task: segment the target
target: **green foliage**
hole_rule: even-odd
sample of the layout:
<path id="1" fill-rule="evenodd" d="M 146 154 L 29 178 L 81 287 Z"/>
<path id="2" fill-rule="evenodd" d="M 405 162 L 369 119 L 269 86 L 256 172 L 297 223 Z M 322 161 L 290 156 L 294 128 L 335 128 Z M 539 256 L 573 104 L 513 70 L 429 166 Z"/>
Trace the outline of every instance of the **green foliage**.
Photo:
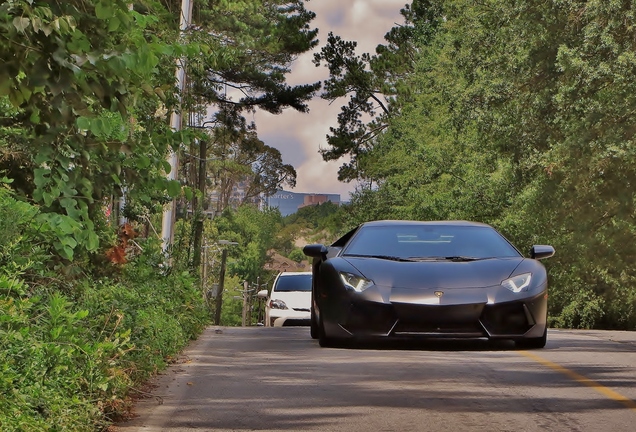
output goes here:
<path id="1" fill-rule="evenodd" d="M 289 240 L 282 240 L 280 236 L 282 226 L 282 218 L 278 209 L 270 209 L 262 212 L 252 205 L 239 206 L 236 210 L 226 209 L 221 216 L 211 220 L 206 228 L 207 244 L 207 284 L 206 289 L 212 289 L 212 284 L 219 283 L 221 252 L 221 248 L 225 248 L 228 252 L 221 315 L 221 325 L 235 326 L 242 324 L 243 286 L 243 281 L 247 281 L 252 288 L 258 282 L 263 285 L 274 278 L 275 272 L 267 268 L 270 252 Z M 238 244 L 227 245 L 218 242 L 218 240 L 229 240 Z M 215 305 L 213 300 L 210 304 L 210 310 L 214 311 Z"/>
<path id="2" fill-rule="evenodd" d="M 342 106 L 338 119 L 338 127 L 331 127 L 327 140 L 329 147 L 321 151 L 324 160 L 335 160 L 349 155 L 350 161 L 342 165 L 339 171 L 339 179 L 345 181 L 360 179 L 370 182 L 377 180 L 365 169 L 362 161 L 375 146 L 379 136 L 386 131 L 391 119 L 399 113 L 404 103 L 410 100 L 411 88 L 405 78 L 413 74 L 418 47 L 417 42 L 427 42 L 443 19 L 437 3 L 426 0 L 414 0 L 400 11 L 406 22 L 395 27 L 385 35 L 386 45 L 377 45 L 375 56 L 365 53 L 361 55 L 356 54 L 357 41 L 346 41 L 330 32 L 326 44 L 319 53 L 314 54 L 314 63 L 317 67 L 324 63 L 329 70 L 330 78 L 324 82 L 324 90 L 321 97 L 332 102 L 343 97 L 348 99 L 348 103 Z"/>
<path id="3" fill-rule="evenodd" d="M 298 248 L 293 250 L 289 253 L 288 258 L 294 261 L 299 263 L 307 259 L 302 250 Z"/>
<path id="4" fill-rule="evenodd" d="M 243 295 L 243 283 L 238 276 L 230 276 L 226 278 L 222 307 L 220 325 L 227 326 L 242 326 Z"/>
<path id="5" fill-rule="evenodd" d="M 0 426 L 3 431 L 24 430 L 58 430 L 81 431 L 100 430 L 108 424 L 108 419 L 127 410 L 125 399 L 131 388 L 165 365 L 191 339 L 200 333 L 209 317 L 202 295 L 189 272 L 174 271 L 166 276 L 163 271 L 163 257 L 157 240 L 138 240 L 145 253 L 118 273 L 114 268 L 110 268 L 111 277 L 96 280 L 82 279 L 73 282 L 47 269 L 53 256 L 50 252 L 60 237 L 56 230 L 65 228 L 46 223 L 38 209 L 30 204 L 16 200 L 6 188 L 0 187 L 0 280 L 0 393 Z"/>
<path id="6" fill-rule="evenodd" d="M 255 125 L 249 124 L 236 108 L 224 108 L 215 114 L 214 119 L 216 126 L 207 138 L 212 140 L 206 155 L 212 159 L 206 166 L 208 177 L 215 185 L 220 197 L 217 210 L 221 211 L 231 205 L 236 206 L 251 202 L 262 194 L 271 195 L 285 184 L 293 187 L 296 183 L 296 171 L 291 165 L 283 163 L 280 151 L 267 145 L 258 138 Z M 241 202 L 232 202 L 232 190 L 239 182 L 243 184 L 244 194 Z"/>
<path id="7" fill-rule="evenodd" d="M 0 364 L 3 370 L 0 386 L 4 396 L 0 401 L 0 424 L 3 430 L 89 430 L 97 428 L 102 422 L 98 407 L 90 400 L 101 392 L 100 388 L 107 384 L 108 378 L 105 372 L 108 367 L 107 358 L 121 346 L 116 340 L 88 342 L 86 331 L 80 323 L 87 317 L 87 311 L 70 311 L 70 304 L 63 296 L 56 294 L 45 301 L 36 297 L 11 297 L 3 289 L 0 293 L 0 308 L 3 318 L 0 324 Z"/>
<path id="8" fill-rule="evenodd" d="M 175 194 L 165 177 L 165 153 L 176 141 L 164 118 L 154 115 L 163 105 L 161 99 L 171 87 L 173 75 L 163 76 L 158 68 L 160 60 L 170 60 L 173 49 L 154 35 L 152 28 L 158 22 L 150 9 L 143 15 L 129 8 L 126 1 L 77 0 L 60 3 L 49 3 L 15 0 L 0 5 L 0 33 L 4 42 L 0 46 L 0 58 L 5 66 L 0 73 L 0 112 L 3 118 L 0 129 L 0 167 L 15 181 L 12 186 L 21 198 L 32 200 L 40 206 L 40 222 L 57 237 L 54 251 L 66 260 L 73 260 L 75 251 L 94 252 L 99 248 L 99 233 L 95 226 L 105 198 L 120 194 L 125 187 L 131 199 L 148 203 L 169 193 Z"/>
<path id="9" fill-rule="evenodd" d="M 203 240 L 202 217 L 206 206 L 207 188 L 213 186 L 218 198 L 214 212 L 221 213 L 227 208 L 256 202 L 262 194 L 271 194 L 286 184 L 294 187 L 296 180 L 296 171 L 290 164 L 284 164 L 279 150 L 267 145 L 258 138 L 254 124 L 248 124 L 244 116 L 258 108 L 277 115 L 288 107 L 304 113 L 308 111 L 307 103 L 320 87 L 320 83 L 314 83 L 290 86 L 285 82 L 294 58 L 318 45 L 317 30 L 309 27 L 316 14 L 305 9 L 305 2 L 300 0 L 251 0 L 239 2 L 193 2 L 193 25 L 182 34 L 188 45 L 185 54 L 189 88 L 183 99 L 182 107 L 190 112 L 195 120 L 196 138 L 184 143 L 190 150 L 182 162 L 185 185 L 200 192 L 200 196 L 192 198 L 187 205 L 192 213 L 192 237 L 187 254 L 195 268 L 199 265 Z M 239 183 L 243 192 L 240 202 L 232 194 Z M 178 9 L 178 2 L 167 0 L 168 8 Z M 238 93 L 228 94 L 227 88 L 241 89 Z M 208 118 L 211 106 L 216 107 L 215 114 Z"/>
<path id="10" fill-rule="evenodd" d="M 189 341 L 197 336 L 208 322 L 209 314 L 195 280 L 188 272 L 174 271 L 167 275 L 162 271 L 159 244 L 155 241 L 144 241 L 143 246 L 145 253 L 135 261 L 125 266 L 120 274 L 113 277 L 81 282 L 76 286 L 72 297 L 41 289 L 37 295 L 28 294 L 30 288 L 21 277 L 0 274 L 0 365 L 1 369 L 0 390 L 4 396 L 0 401 L 0 423 L 3 431 L 24 430 L 54 430 L 87 431 L 104 429 L 114 416 L 125 414 L 128 404 L 125 398 L 131 389 L 165 366 Z"/>
<path id="11" fill-rule="evenodd" d="M 332 216 L 336 215 L 339 209 L 338 205 L 331 202 L 331 200 L 317 205 L 307 206 L 301 208 L 296 212 L 285 217 L 284 221 L 286 225 L 289 225 L 302 222 L 316 229 L 324 229 L 332 223 Z"/>
<path id="12" fill-rule="evenodd" d="M 227 209 L 220 218 L 215 220 L 220 238 L 233 241 L 239 244 L 229 248 L 229 257 L 234 259 L 228 261 L 228 271 L 230 275 L 240 275 L 244 280 L 255 281 L 259 277 L 268 275 L 264 268 L 268 258 L 268 252 L 275 243 L 278 230 L 282 223 L 280 213 L 277 209 L 262 211 L 251 205 L 240 206 L 236 211 Z"/>
<path id="13" fill-rule="evenodd" d="M 210 313 L 206 289 L 192 270 L 191 241 L 195 236 L 189 228 L 177 236 L 186 246 L 172 248 L 172 266 L 167 267 L 158 240 L 135 238 L 135 255 L 129 263 L 114 267 L 106 259 L 106 251 L 116 242 L 116 226 L 110 226 L 105 214 L 125 194 L 124 216 L 135 222 L 155 221 L 168 199 L 182 195 L 193 200 L 197 183 L 183 189 L 181 179 L 168 181 L 167 153 L 210 140 L 224 163 L 211 166 L 233 180 L 245 174 L 252 183 L 251 196 L 278 188 L 283 183 L 295 184 L 295 169 L 283 163 L 280 152 L 262 143 L 240 113 L 260 108 L 276 114 L 288 106 L 304 112 L 319 83 L 289 87 L 284 80 L 295 57 L 317 45 L 316 31 L 308 26 L 315 15 L 305 9 L 302 1 L 195 2 L 196 31 L 178 39 L 177 1 L 70 0 L 63 2 L 11 0 L 0 3 L 0 177 L 0 393 L 0 430 L 103 430 L 112 418 L 127 410 L 127 394 L 132 388 L 163 367 L 209 322 Z M 263 268 L 268 250 L 275 242 L 281 214 L 240 208 L 218 224 L 204 221 L 204 232 L 217 239 L 221 228 L 223 237 L 242 242 L 231 258 L 229 281 L 237 286 L 243 277 L 256 278 L 269 275 Z M 216 116 L 218 134 L 189 129 L 174 133 L 167 120 L 173 111 L 195 112 L 203 106 L 216 105 L 229 120 Z M 174 68 L 176 58 L 185 58 L 191 84 L 187 96 L 176 93 Z M 222 322 L 236 325 L 236 304 L 228 302 L 223 309 Z M 245 97 L 230 101 L 224 89 L 227 85 L 245 88 Z M 236 149 L 236 161 L 225 158 Z"/>
<path id="14" fill-rule="evenodd" d="M 244 2 L 202 2 L 196 5 L 193 14 L 200 30 L 189 36 L 190 40 L 207 50 L 198 50 L 190 60 L 190 75 L 193 85 L 192 91 L 197 95 L 197 103 L 214 104 L 221 108 L 234 106 L 241 111 L 259 108 L 278 115 L 287 106 L 305 113 L 308 109 L 306 103 L 320 87 L 320 83 L 292 86 L 285 84 L 285 75 L 290 72 L 291 62 L 299 55 L 310 50 L 318 44 L 316 29 L 311 29 L 309 24 L 316 14 L 305 9 L 303 0 L 275 0 L 271 1 L 251 0 Z M 225 90 L 226 83 L 230 87 L 242 89 L 241 96 L 234 100 L 230 100 Z"/>

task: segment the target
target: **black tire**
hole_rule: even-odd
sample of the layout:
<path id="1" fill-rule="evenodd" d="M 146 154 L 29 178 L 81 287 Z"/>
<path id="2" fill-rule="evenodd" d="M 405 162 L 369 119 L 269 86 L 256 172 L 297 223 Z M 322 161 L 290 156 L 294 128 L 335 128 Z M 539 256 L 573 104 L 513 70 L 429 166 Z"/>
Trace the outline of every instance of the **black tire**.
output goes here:
<path id="1" fill-rule="evenodd" d="M 515 341 L 515 347 L 522 349 L 540 349 L 544 348 L 547 342 L 547 327 L 544 332 L 543 336 L 536 338 L 529 338 Z"/>
<path id="2" fill-rule="evenodd" d="M 317 329 L 318 335 L 318 341 L 320 346 L 323 347 L 333 347 L 334 345 L 334 340 L 331 338 L 327 337 L 327 336 L 324 329 L 324 324 L 321 316 L 318 321 Z"/>
<path id="3" fill-rule="evenodd" d="M 312 303 L 310 310 L 311 311 L 310 326 L 310 335 L 312 339 L 318 339 L 319 335 L 318 325 L 316 321 L 316 317 L 314 308 L 313 304 L 313 300 Z"/>

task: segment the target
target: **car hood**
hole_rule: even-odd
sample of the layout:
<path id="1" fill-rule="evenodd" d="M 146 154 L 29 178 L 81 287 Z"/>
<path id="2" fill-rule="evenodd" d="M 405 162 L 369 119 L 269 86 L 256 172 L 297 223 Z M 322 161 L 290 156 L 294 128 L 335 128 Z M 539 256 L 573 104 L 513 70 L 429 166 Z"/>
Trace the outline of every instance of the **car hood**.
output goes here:
<path id="1" fill-rule="evenodd" d="M 428 288 L 432 289 L 441 288 L 447 289 L 460 288 L 475 288 L 499 285 L 503 280 L 507 279 L 523 260 L 523 258 L 496 258 L 462 262 L 443 261 L 405 262 L 370 258 L 348 257 L 341 257 L 356 268 L 365 277 L 374 281 L 375 285 L 398 288 L 413 289 Z"/>
<path id="2" fill-rule="evenodd" d="M 295 309 L 305 309 L 309 310 L 311 303 L 311 291 L 282 291 L 280 292 L 273 292 L 271 295 L 271 299 L 276 299 L 284 301 L 286 305 L 290 308 Z"/>

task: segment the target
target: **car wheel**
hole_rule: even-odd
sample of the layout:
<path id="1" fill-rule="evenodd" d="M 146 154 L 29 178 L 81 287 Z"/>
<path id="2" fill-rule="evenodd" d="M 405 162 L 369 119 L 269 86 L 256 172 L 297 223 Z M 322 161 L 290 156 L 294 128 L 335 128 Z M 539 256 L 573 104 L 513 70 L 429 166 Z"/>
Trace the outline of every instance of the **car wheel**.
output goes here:
<path id="1" fill-rule="evenodd" d="M 316 317 L 314 308 L 313 303 L 313 301 L 310 309 L 311 313 L 310 318 L 310 335 L 312 339 L 318 339 L 319 335 L 318 326 L 316 321 Z"/>
<path id="2" fill-rule="evenodd" d="M 539 349 L 544 348 L 547 342 L 547 327 L 544 332 L 543 336 L 536 338 L 529 338 L 515 341 L 515 347 L 523 349 Z"/>
<path id="3" fill-rule="evenodd" d="M 321 316 L 318 320 L 317 330 L 318 336 L 318 341 L 320 346 L 323 347 L 330 347 L 334 346 L 334 342 L 332 338 L 327 337 L 327 336 L 324 329 L 324 324 Z"/>

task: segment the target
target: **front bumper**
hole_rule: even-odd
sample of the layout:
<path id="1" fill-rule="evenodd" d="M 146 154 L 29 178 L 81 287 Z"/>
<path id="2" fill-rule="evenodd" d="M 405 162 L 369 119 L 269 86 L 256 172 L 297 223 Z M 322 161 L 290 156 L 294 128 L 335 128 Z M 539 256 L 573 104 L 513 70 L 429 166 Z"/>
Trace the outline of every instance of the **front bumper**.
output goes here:
<path id="1" fill-rule="evenodd" d="M 396 295 L 386 301 L 377 301 L 368 295 L 347 295 L 336 301 L 322 307 L 325 332 L 330 337 L 343 338 L 354 337 L 463 338 L 518 339 L 541 337 L 547 325 L 547 293 L 544 289 L 533 296 L 524 298 L 497 302 L 489 301 L 488 296 L 481 298 L 457 295 L 446 302 L 440 300 L 436 303 L 429 299 L 422 301 L 421 297 L 415 296 L 411 302 L 408 295 Z"/>
<path id="2" fill-rule="evenodd" d="M 269 320 L 268 325 L 271 327 L 302 326 L 310 326 L 310 312 L 306 311 L 288 310 L 271 310 L 269 314 Z"/>

